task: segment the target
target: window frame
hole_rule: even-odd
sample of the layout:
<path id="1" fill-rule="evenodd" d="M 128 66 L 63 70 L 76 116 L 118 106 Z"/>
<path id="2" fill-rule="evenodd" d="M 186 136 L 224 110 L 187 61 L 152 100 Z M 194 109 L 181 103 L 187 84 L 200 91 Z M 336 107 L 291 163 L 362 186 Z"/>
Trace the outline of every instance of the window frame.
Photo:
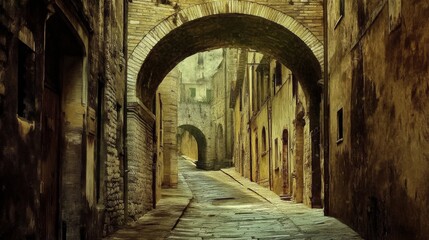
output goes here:
<path id="1" fill-rule="evenodd" d="M 345 0 L 338 0 L 338 6 L 337 4 L 338 10 L 338 18 L 334 26 L 334 29 L 336 29 L 344 17 L 345 15 Z"/>
<path id="2" fill-rule="evenodd" d="M 343 108 L 340 108 L 337 112 L 337 144 L 338 144 L 344 141 L 344 112 Z"/>

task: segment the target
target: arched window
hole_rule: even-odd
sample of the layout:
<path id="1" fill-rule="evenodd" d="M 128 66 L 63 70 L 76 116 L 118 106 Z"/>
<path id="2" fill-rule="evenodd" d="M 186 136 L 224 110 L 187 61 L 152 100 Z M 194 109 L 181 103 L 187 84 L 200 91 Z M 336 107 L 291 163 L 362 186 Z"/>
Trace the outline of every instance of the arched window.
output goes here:
<path id="1" fill-rule="evenodd" d="M 263 127 L 262 132 L 262 148 L 263 152 L 267 151 L 266 144 L 267 146 L 266 141 L 266 132 L 265 127 Z"/>

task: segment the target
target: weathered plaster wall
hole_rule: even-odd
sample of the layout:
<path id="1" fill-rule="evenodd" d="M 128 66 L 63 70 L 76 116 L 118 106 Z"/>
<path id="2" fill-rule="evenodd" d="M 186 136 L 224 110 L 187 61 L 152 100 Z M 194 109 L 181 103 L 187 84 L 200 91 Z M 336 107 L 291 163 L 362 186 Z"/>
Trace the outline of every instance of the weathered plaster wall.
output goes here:
<path id="1" fill-rule="evenodd" d="M 296 142 L 294 138 L 295 134 L 295 127 L 294 122 L 296 114 L 296 98 L 293 94 L 292 89 L 293 86 L 292 81 L 289 77 L 289 71 L 285 68 L 283 68 L 282 77 L 283 83 L 276 92 L 272 100 L 272 143 L 273 149 L 272 153 L 273 165 L 273 191 L 278 194 L 289 194 L 289 196 L 293 196 L 294 190 L 293 186 L 296 187 L 295 180 L 292 173 L 294 172 L 295 166 L 295 144 Z M 287 129 L 288 137 L 288 153 L 287 160 L 289 164 L 286 167 L 283 162 L 284 155 L 283 152 L 283 131 Z M 284 175 L 284 168 L 288 168 L 288 175 L 287 179 L 289 187 L 287 192 L 284 193 L 283 187 Z M 271 64 L 271 71 L 275 72 L 275 63 L 274 60 Z M 278 153 L 274 147 L 276 138 L 278 143 Z M 277 154 L 277 164 L 275 164 L 276 158 Z"/>
<path id="2" fill-rule="evenodd" d="M 291 197 L 296 202 L 302 202 L 308 206 L 313 206 L 312 199 L 314 188 L 313 177 L 314 173 L 313 168 L 312 138 L 310 130 L 309 103 L 298 79 L 294 78 L 292 72 L 283 65 L 279 65 L 282 73 L 278 72 L 276 61 L 270 57 L 252 52 L 246 55 L 247 63 L 254 63 L 240 66 L 237 72 L 233 93 L 234 109 L 234 162 L 237 171 L 264 186 L 268 187 L 278 194 Z M 288 165 L 283 165 L 283 141 L 287 143 L 287 153 Z M 281 81 L 280 85 L 274 85 L 274 77 L 281 73 Z M 251 158 L 245 154 L 245 144 L 251 148 Z M 265 151 L 262 132 L 265 127 L 265 142 Z M 284 141 L 283 136 L 284 129 L 287 131 L 287 139 Z M 287 178 L 287 187 L 284 186 L 283 177 Z M 247 127 L 251 127 L 251 135 L 249 135 Z M 243 76 L 245 81 L 238 80 Z"/>
<path id="3" fill-rule="evenodd" d="M 213 77 L 213 100 L 210 107 L 212 110 L 212 127 L 214 128 L 215 136 L 214 146 L 216 149 L 216 169 L 232 166 L 232 143 L 231 141 L 232 137 L 231 118 L 232 113 L 230 109 L 230 86 L 233 78 L 233 74 L 236 70 L 236 57 L 237 49 L 223 49 L 222 61 Z"/>
<path id="4" fill-rule="evenodd" d="M 240 173 L 247 178 L 251 179 L 251 167 L 250 130 L 249 120 L 250 116 L 250 106 L 249 85 L 247 78 L 247 59 L 248 61 L 247 51 L 243 49 L 239 49 L 235 64 L 236 66 L 236 72 L 232 80 L 232 90 L 233 112 L 232 120 L 234 136 L 232 140 L 233 142 L 234 150 L 233 161 L 236 171 Z"/>
<path id="5" fill-rule="evenodd" d="M 39 124 L 40 108 L 33 109 L 30 113 L 29 121 L 22 120 L 16 117 L 18 106 L 18 33 L 25 20 L 25 15 L 28 11 L 25 6 L 21 6 L 13 1 L 1 1 L 0 6 L 0 11 L 4 14 L 0 21 L 0 150 L 0 182 L 1 186 L 0 193 L 0 238 L 11 238 L 15 236 L 22 238 L 37 236 L 38 223 L 37 219 L 40 209 L 36 201 L 40 198 L 39 185 L 39 175 L 37 171 L 39 163 L 41 143 L 40 131 L 35 123 Z M 34 102 L 41 105 L 41 76 L 35 76 L 34 89 Z M 33 28 L 35 41 L 40 41 L 43 30 Z M 38 21 L 42 23 L 43 13 L 39 13 Z"/>
<path id="6" fill-rule="evenodd" d="M 428 63 L 427 59 L 428 25 L 421 22 L 429 12 L 429 6 L 426 2 L 416 1 L 368 1 L 370 2 L 346 3 L 346 15 L 335 29 L 333 19 L 329 20 L 330 95 L 331 115 L 330 162 L 331 178 L 330 205 L 332 215 L 338 217 L 355 228 L 367 239 L 425 239 L 429 235 L 428 218 L 429 209 L 427 203 L 429 194 L 427 184 L 427 177 L 429 173 L 427 145 L 428 113 Z M 344 110 L 344 141 L 337 143 L 336 135 L 337 131 L 336 112 L 342 106 Z M 335 13 L 334 4 L 330 2 L 330 16 Z"/>
<path id="7" fill-rule="evenodd" d="M 166 187 L 177 187 L 178 179 L 177 152 L 178 152 L 177 141 L 177 130 L 178 118 L 177 107 L 178 107 L 179 77 L 180 73 L 175 67 L 167 76 L 160 85 L 157 91 L 162 100 L 163 112 L 163 145 L 163 153 L 164 169 L 162 181 L 162 185 Z"/>

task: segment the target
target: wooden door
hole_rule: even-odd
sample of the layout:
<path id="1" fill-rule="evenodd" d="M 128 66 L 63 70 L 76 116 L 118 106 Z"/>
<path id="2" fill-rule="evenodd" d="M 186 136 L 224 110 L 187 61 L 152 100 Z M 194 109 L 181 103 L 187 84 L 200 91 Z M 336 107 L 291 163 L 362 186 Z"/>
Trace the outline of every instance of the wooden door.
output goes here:
<path id="1" fill-rule="evenodd" d="M 283 187 L 283 193 L 284 195 L 288 195 L 289 191 L 289 171 L 288 164 L 289 166 L 288 155 L 288 139 L 283 138 L 282 157 L 282 169 Z"/>
<path id="2" fill-rule="evenodd" d="M 57 229 L 59 228 L 58 221 L 58 214 L 59 202 L 58 198 L 59 186 L 59 164 L 60 142 L 60 123 L 59 119 L 60 113 L 59 95 L 54 91 L 46 87 L 44 93 L 42 113 L 42 153 L 41 176 L 41 184 L 40 188 L 41 196 L 41 207 L 42 235 L 42 239 L 57 239 L 58 234 Z"/>
<path id="3" fill-rule="evenodd" d="M 256 138 L 255 145 L 255 149 L 256 165 L 256 182 L 259 183 L 260 179 L 260 158 L 259 153 L 258 138 Z"/>

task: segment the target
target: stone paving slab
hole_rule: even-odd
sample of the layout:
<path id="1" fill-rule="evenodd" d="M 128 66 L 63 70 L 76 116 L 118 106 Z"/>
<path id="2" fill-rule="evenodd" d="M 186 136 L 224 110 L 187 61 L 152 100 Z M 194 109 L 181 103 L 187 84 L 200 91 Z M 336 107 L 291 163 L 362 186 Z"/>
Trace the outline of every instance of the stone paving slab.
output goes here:
<path id="1" fill-rule="evenodd" d="M 106 240 L 132 240 L 137 239 L 146 240 L 165 239 L 170 233 L 177 223 L 179 219 L 188 206 L 192 198 L 192 193 L 182 175 L 179 173 L 179 180 L 177 189 L 163 189 L 161 198 L 157 204 L 156 208 L 146 214 L 137 221 L 121 228 L 113 234 L 103 239 Z"/>
<path id="2" fill-rule="evenodd" d="M 194 197 L 177 226 L 166 239 L 291 239 L 362 239 L 356 233 L 336 219 L 324 216 L 322 209 L 312 209 L 300 204 L 283 201 L 273 192 L 240 176 L 234 169 L 224 169 L 220 171 L 204 171 L 192 168 L 189 162 L 181 161 L 184 177 L 193 193 Z"/>
<path id="3" fill-rule="evenodd" d="M 139 239 L 179 239 L 183 240 L 230 239 L 238 240 L 263 239 L 321 239 L 345 239 L 349 240 L 362 239 L 355 232 L 334 218 L 324 216 L 322 209 L 312 209 L 301 204 L 280 200 L 279 196 L 267 189 L 242 177 L 233 169 L 224 169 L 220 171 L 204 171 L 195 168 L 195 164 L 183 158 L 179 158 L 179 165 L 180 173 L 178 189 L 163 189 L 163 197 L 158 204 L 156 209 L 150 212 L 133 224 L 126 226 L 107 238 L 105 240 Z"/>

